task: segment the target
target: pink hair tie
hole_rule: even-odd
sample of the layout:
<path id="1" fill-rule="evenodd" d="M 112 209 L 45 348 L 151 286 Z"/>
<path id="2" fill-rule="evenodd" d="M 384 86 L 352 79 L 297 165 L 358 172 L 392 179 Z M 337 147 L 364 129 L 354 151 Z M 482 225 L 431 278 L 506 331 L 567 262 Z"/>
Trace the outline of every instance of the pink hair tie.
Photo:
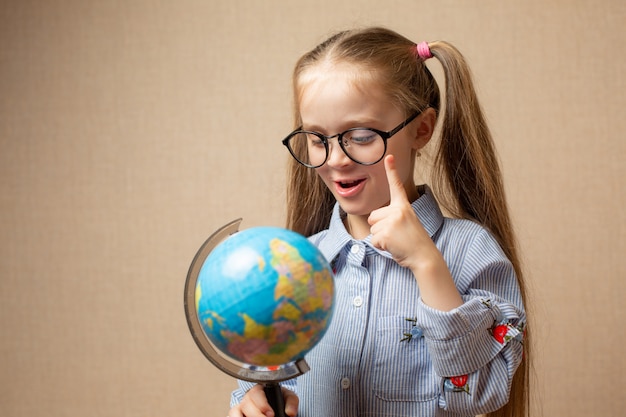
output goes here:
<path id="1" fill-rule="evenodd" d="M 423 60 L 426 60 L 433 57 L 427 42 L 423 41 L 416 45 L 417 53 L 419 57 Z"/>

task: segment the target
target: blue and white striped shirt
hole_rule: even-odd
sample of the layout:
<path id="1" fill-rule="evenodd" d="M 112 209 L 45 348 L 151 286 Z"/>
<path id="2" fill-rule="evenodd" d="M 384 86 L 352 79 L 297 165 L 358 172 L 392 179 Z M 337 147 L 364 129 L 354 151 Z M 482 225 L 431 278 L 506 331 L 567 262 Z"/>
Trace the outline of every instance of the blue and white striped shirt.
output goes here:
<path id="1" fill-rule="evenodd" d="M 322 341 L 305 357 L 311 371 L 282 384 L 297 392 L 300 401 L 298 417 L 471 416 L 495 410 L 507 402 L 513 375 L 522 359 L 522 338 L 525 315 L 519 288 L 513 268 L 494 238 L 481 225 L 465 220 L 444 218 L 429 188 L 421 187 L 421 195 L 411 206 L 443 256 L 464 300 L 463 305 L 449 312 L 436 311 L 422 302 L 417 282 L 411 271 L 398 265 L 389 254 L 372 247 L 368 239 L 357 241 L 348 234 L 343 224 L 339 207 L 335 206 L 329 229 L 310 237 L 335 268 L 336 297 L 332 321 Z M 231 397 L 231 404 L 238 403 L 252 384 L 241 381 Z"/>

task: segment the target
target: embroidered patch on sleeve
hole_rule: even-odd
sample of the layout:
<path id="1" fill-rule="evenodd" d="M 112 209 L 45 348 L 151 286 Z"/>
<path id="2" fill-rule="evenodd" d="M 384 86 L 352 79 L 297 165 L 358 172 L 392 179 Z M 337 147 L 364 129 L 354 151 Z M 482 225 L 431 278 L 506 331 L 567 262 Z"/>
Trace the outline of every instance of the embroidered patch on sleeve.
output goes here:
<path id="1" fill-rule="evenodd" d="M 454 376 L 456 377 L 445 378 L 444 385 L 444 390 L 448 392 L 464 392 L 470 396 L 470 388 L 468 382 L 469 376 L 467 375 Z"/>
<path id="2" fill-rule="evenodd" d="M 493 336 L 499 343 L 504 345 L 513 340 L 523 343 L 525 328 L 525 323 L 523 322 L 516 325 L 512 323 L 518 320 L 508 319 L 501 314 L 499 314 L 495 321 L 491 329 L 491 332 Z M 490 299 L 486 299 L 481 301 L 487 308 L 491 309 L 494 308 Z"/>

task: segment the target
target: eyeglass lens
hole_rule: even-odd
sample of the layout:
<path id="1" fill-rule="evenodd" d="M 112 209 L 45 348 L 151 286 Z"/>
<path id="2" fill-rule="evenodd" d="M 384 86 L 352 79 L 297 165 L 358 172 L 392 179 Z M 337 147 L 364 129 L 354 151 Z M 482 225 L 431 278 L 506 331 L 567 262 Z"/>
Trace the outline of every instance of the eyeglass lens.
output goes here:
<path id="1" fill-rule="evenodd" d="M 354 129 L 343 134 L 340 139 L 341 141 L 340 145 L 347 156 L 356 162 L 363 164 L 372 164 L 379 161 L 384 155 L 385 151 L 385 141 L 379 134 L 374 131 L 367 129 Z M 314 167 L 320 166 L 327 160 L 329 149 L 333 146 L 332 141 L 329 141 L 311 132 L 296 132 L 288 139 L 288 145 L 294 156 L 303 164 Z"/>

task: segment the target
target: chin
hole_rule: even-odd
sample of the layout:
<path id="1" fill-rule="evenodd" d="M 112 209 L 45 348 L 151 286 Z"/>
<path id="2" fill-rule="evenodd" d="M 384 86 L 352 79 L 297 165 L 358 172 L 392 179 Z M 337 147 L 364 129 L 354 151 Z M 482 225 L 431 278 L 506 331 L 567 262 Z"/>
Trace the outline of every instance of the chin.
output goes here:
<path id="1" fill-rule="evenodd" d="M 346 202 L 339 199 L 338 201 L 341 208 L 344 212 L 352 216 L 369 216 L 374 209 L 370 206 L 365 206 L 361 204 L 357 204 L 350 202 Z"/>

